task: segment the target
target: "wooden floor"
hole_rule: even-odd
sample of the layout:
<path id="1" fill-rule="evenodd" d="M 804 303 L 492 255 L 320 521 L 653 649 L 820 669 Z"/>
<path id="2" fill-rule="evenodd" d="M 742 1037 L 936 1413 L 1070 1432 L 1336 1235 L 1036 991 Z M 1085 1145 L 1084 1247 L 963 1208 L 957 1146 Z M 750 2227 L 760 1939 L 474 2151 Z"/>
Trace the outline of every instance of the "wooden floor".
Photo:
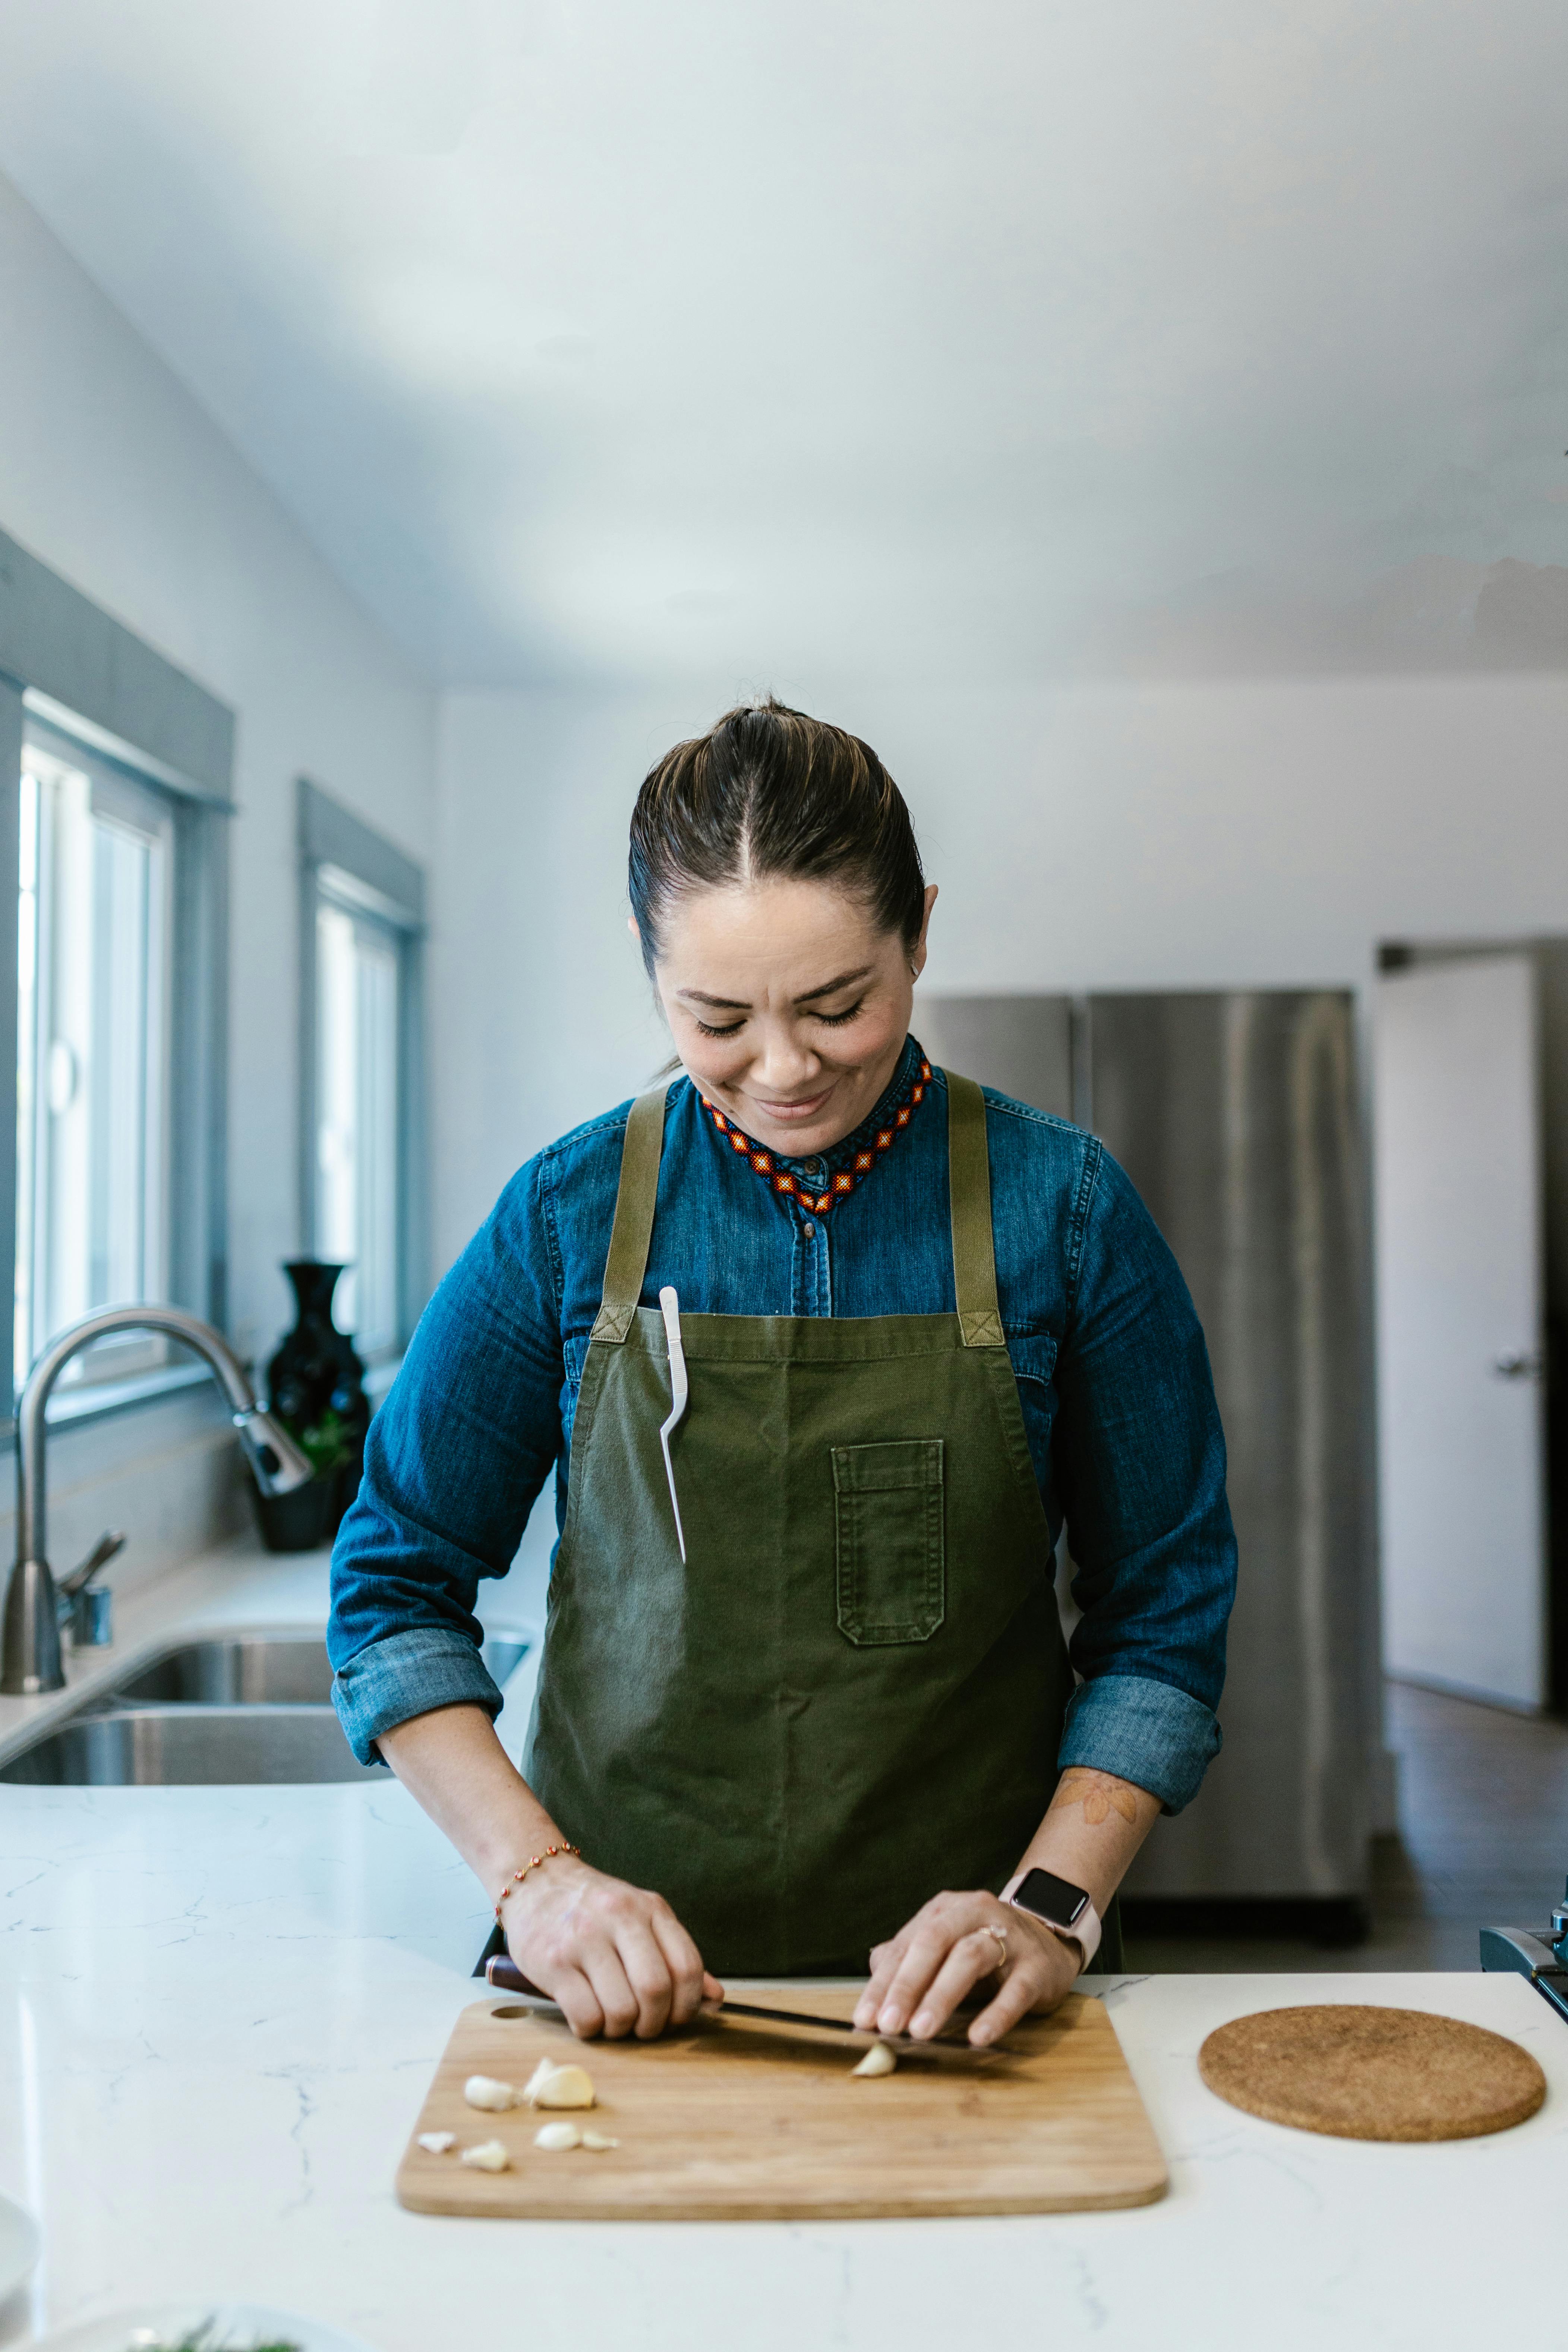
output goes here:
<path id="1" fill-rule="evenodd" d="M 1201 1938 L 1142 1933 L 1127 1937 L 1126 1966 L 1138 1972 L 1470 1969 L 1478 1967 L 1478 1929 L 1481 1924 L 1539 1926 L 1551 1901 L 1562 1895 L 1568 1869 L 1568 1723 L 1521 1715 L 1392 1681 L 1386 1686 L 1386 1739 L 1398 1757 L 1401 1833 L 1374 1843 L 1372 1887 L 1373 1931 L 1365 1944 L 1333 1951 L 1287 1939 Z"/>

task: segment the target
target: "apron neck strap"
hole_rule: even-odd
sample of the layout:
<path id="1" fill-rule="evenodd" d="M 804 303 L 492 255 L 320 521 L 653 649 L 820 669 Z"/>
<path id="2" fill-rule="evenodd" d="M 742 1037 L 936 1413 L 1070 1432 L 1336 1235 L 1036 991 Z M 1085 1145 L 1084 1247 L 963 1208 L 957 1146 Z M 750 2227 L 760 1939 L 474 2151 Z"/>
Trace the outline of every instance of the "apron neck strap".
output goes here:
<path id="1" fill-rule="evenodd" d="M 1004 1344 L 995 1275 L 989 1164 L 984 1099 L 981 1087 L 973 1080 L 946 1070 L 952 1248 L 956 1305 L 964 1346 L 1001 1348 Z"/>
<path id="2" fill-rule="evenodd" d="M 656 1207 L 668 1081 L 663 1081 L 635 1098 L 626 1123 L 615 1214 L 600 1307 L 591 1336 L 594 1340 L 623 1343 L 636 1314 L 646 1273 Z"/>
<path id="3" fill-rule="evenodd" d="M 952 1248 L 957 1312 L 966 1347 L 1004 1346 L 996 1285 L 984 1100 L 979 1084 L 946 1070 Z M 594 1340 L 622 1343 L 636 1316 L 647 1267 L 656 1206 L 668 1087 L 665 1081 L 635 1098 L 626 1124 L 615 1215 L 599 1312 L 591 1334 Z"/>

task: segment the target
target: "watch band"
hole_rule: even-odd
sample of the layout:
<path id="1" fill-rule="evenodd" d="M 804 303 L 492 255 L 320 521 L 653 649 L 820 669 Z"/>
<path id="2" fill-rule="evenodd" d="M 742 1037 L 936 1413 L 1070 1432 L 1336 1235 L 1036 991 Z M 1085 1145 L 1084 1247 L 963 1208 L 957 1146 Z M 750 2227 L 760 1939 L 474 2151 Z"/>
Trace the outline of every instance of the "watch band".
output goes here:
<path id="1" fill-rule="evenodd" d="M 1053 1922 L 1044 1922 L 1063 1940 L 1076 1946 L 1082 1954 L 1080 1973 L 1089 1970 L 1100 1944 L 1102 1934 L 1102 1922 L 1090 1900 L 1071 1929 L 1057 1927 Z"/>
<path id="2" fill-rule="evenodd" d="M 1091 1899 L 1086 1894 L 1083 1906 L 1071 1927 L 1046 1918 L 1043 1915 L 1024 1906 L 1016 1906 L 1065 1942 L 1076 1948 L 1081 1955 L 1079 1973 L 1087 1972 L 1101 1943 L 1102 1923 Z M 999 1899 L 1009 1905 L 1026 1874 L 1020 1870 L 1004 1887 Z"/>

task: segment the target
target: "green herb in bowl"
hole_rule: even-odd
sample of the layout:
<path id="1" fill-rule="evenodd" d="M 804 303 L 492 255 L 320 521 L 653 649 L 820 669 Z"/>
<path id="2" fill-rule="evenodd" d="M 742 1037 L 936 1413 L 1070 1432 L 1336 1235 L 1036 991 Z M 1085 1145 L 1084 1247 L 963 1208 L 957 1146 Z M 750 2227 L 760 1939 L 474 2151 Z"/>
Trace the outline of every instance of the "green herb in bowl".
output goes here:
<path id="1" fill-rule="evenodd" d="M 139 2330 L 133 2338 L 131 2352 L 302 2352 L 298 2343 L 274 2339 L 264 2344 L 254 2340 L 243 2347 L 231 2337 L 218 2338 L 215 2333 L 216 2322 L 209 2320 L 195 2329 L 182 2336 L 178 2342 L 154 2340 L 151 2336 Z"/>

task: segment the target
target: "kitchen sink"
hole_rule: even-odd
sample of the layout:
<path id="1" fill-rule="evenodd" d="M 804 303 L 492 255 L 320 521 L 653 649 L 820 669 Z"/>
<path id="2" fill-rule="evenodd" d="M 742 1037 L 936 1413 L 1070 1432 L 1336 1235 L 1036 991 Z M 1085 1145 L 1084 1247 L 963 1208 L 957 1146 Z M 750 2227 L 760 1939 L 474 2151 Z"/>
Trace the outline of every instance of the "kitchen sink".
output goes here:
<path id="1" fill-rule="evenodd" d="M 43 1786 L 259 1785 L 363 1780 L 382 1768 L 357 1764 L 331 1704 L 331 1673 L 321 1634 L 288 1633 L 201 1639 L 179 1643 L 141 1664 L 0 1767 L 0 1783 Z M 503 1687 L 532 1647 L 532 1632 L 514 1628 L 487 1638 L 481 1655 L 495 1682 Z"/>
<path id="2" fill-rule="evenodd" d="M 363 1780 L 379 1769 L 358 1765 L 331 1706 L 273 1703 L 210 1706 L 195 1703 L 107 1708 L 70 1718 L 0 1768 L 0 1782 L 37 1786 L 128 1786 L 308 1783 Z"/>
<path id="3" fill-rule="evenodd" d="M 257 1705 L 330 1706 L 332 1675 L 321 1637 L 312 1636 L 248 1636 L 186 1642 L 152 1659 L 111 1689 L 110 1701 L 128 1704 L 171 1703 L 214 1706 Z"/>
<path id="4" fill-rule="evenodd" d="M 499 1632 L 487 1636 L 480 1652 L 483 1663 L 499 1687 L 504 1690 L 509 1680 L 533 1646 L 532 1633 Z"/>
<path id="5" fill-rule="evenodd" d="M 285 1634 L 204 1639 L 181 1643 L 146 1662 L 111 1687 L 100 1705 L 198 1704 L 208 1706 L 331 1706 L 332 1672 L 320 1634 Z M 531 1633 L 520 1630 L 496 1633 L 486 1639 L 481 1654 L 492 1677 L 501 1688 L 531 1648 Z"/>

